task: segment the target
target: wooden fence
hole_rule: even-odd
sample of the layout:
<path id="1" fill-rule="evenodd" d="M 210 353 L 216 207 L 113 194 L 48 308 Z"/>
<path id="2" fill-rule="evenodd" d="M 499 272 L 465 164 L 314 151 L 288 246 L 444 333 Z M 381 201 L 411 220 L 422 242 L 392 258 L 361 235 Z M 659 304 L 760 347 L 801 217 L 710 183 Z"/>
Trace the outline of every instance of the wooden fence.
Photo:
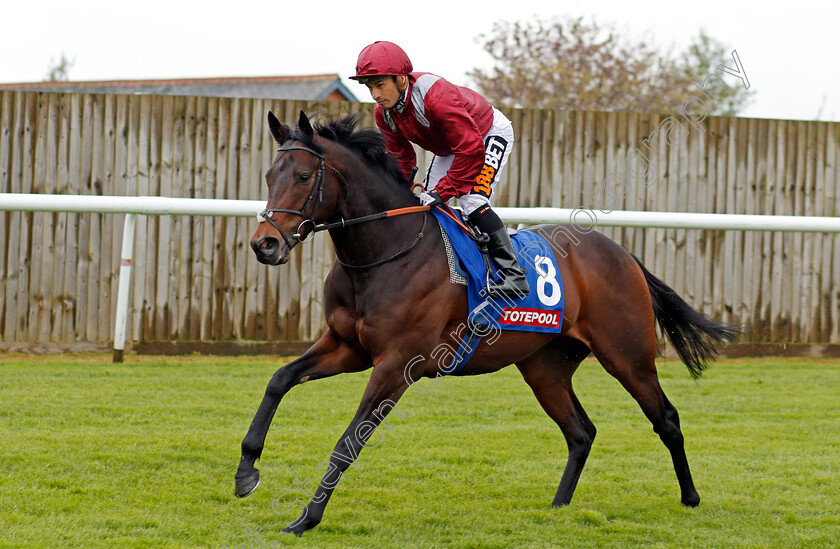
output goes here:
<path id="1" fill-rule="evenodd" d="M 660 211 L 834 216 L 840 214 L 836 164 L 840 156 L 840 124 L 712 117 L 692 126 L 683 118 L 653 114 L 523 110 L 509 112 L 517 137 L 512 157 L 497 190 L 496 205 L 578 207 Z M 254 199 L 266 197 L 263 176 L 275 153 L 265 119 L 269 109 L 291 124 L 300 109 L 330 117 L 361 110 L 364 124 L 372 125 L 372 104 L 191 97 L 96 95 L 0 91 L 0 192 L 121 195 Z M 322 282 L 333 261 L 331 242 L 322 234 L 294 251 L 291 263 L 276 269 L 257 264 L 248 245 L 256 220 L 217 217 L 139 216 L 129 326 L 131 340 L 310 340 L 323 331 Z M 840 342 L 840 235 L 652 229 L 606 228 L 600 230 L 629 249 L 691 304 L 709 315 L 746 325 L 745 342 Z M 0 339 L 4 342 L 108 342 L 113 336 L 123 215 L 0 212 Z M 647 181 L 612 177 L 628 168 L 641 177 L 639 154 L 649 162 Z M 635 162 L 626 161 L 636 148 Z"/>

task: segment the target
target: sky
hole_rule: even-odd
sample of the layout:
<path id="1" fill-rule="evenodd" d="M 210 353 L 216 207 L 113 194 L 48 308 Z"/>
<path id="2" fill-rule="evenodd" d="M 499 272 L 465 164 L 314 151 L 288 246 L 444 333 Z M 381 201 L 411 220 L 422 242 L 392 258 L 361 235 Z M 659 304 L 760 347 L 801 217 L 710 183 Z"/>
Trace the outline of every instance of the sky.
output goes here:
<path id="1" fill-rule="evenodd" d="M 729 51 L 736 50 L 755 96 L 741 117 L 840 121 L 840 33 L 836 29 L 840 14 L 840 3 L 811 0 L 760 3 L 723 0 L 680 2 L 656 0 L 476 1 L 359 2 L 258 0 L 189 2 L 153 0 L 139 2 L 43 0 L 39 2 L 6 2 L 2 9 L 3 31 L 0 35 L 0 82 L 29 82 L 42 80 L 63 55 L 74 62 L 69 71 L 70 80 L 144 79 L 290 75 L 337 73 L 360 100 L 370 101 L 366 89 L 350 80 L 359 51 L 374 40 L 390 40 L 402 46 L 418 71 L 433 72 L 459 85 L 472 85 L 466 73 L 476 68 L 491 69 L 493 61 L 481 46 L 480 35 L 491 33 L 493 22 L 578 17 L 613 25 L 628 39 L 647 39 L 666 51 L 681 51 L 702 28 L 727 46 Z M 744 85 L 729 76 L 728 83 Z"/>

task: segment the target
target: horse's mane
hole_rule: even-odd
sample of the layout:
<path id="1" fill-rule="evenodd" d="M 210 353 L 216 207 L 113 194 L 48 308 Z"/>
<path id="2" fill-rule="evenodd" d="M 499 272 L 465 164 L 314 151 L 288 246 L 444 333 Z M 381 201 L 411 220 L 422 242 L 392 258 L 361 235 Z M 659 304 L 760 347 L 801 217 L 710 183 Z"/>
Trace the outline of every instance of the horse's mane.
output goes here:
<path id="1" fill-rule="evenodd" d="M 394 159 L 387 152 L 385 147 L 384 138 L 377 128 L 371 127 L 358 128 L 361 114 L 353 113 L 331 120 L 317 120 L 312 128 L 318 136 L 342 145 L 354 152 L 367 164 L 383 173 L 388 181 L 392 182 L 404 190 L 408 190 L 408 183 L 398 167 Z M 322 147 L 313 142 L 312 138 L 296 127 L 294 133 L 294 139 L 302 142 L 320 153 L 324 152 Z"/>

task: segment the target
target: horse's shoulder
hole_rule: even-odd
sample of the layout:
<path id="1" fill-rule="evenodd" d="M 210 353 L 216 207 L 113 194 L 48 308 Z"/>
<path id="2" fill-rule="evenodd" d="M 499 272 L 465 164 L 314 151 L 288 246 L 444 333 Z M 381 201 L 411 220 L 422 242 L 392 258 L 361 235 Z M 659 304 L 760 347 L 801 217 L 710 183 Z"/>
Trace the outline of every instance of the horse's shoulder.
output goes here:
<path id="1" fill-rule="evenodd" d="M 358 344 L 357 328 L 358 318 L 354 301 L 354 295 L 351 282 L 337 265 L 332 268 L 325 281 L 324 288 L 324 314 L 328 327 L 337 334 L 339 338 L 349 343 L 354 341 Z"/>
<path id="2" fill-rule="evenodd" d="M 353 285 L 351 280 L 347 274 L 338 263 L 335 263 L 325 279 L 324 286 L 324 301 L 325 313 L 329 313 L 331 309 L 342 307 L 351 310 L 355 310 Z"/>

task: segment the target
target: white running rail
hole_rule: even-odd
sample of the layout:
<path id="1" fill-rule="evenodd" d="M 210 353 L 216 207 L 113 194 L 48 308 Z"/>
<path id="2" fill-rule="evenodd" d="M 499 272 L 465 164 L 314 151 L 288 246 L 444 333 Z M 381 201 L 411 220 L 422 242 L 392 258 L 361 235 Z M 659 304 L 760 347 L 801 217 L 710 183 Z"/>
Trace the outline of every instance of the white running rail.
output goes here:
<path id="1" fill-rule="evenodd" d="M 114 345 L 114 362 L 122 362 L 125 346 L 127 317 L 136 215 L 174 215 L 252 217 L 265 208 L 265 201 L 241 200 L 174 198 L 150 196 L 95 196 L 0 193 L 0 210 L 90 213 L 117 213 L 128 214 L 124 223 Z M 572 230 L 579 226 L 579 232 L 588 232 L 596 226 L 728 230 L 840 233 L 840 218 L 768 215 L 720 214 L 629 211 L 613 211 L 606 213 L 599 210 L 537 207 L 533 208 L 497 207 L 496 211 L 506 223 L 525 224 L 555 223 L 572 225 Z"/>

